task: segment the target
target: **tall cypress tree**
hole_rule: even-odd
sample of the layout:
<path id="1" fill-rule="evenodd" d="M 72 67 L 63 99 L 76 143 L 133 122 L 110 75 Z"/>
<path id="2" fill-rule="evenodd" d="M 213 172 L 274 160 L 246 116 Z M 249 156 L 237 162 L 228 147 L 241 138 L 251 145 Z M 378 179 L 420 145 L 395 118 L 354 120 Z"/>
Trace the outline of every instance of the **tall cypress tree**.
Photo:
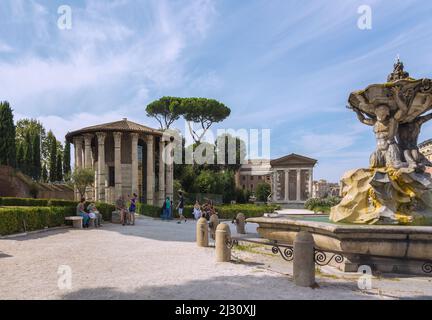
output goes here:
<path id="1" fill-rule="evenodd" d="M 52 131 L 49 131 L 47 138 L 49 139 L 49 181 L 51 182 L 55 182 L 57 177 L 57 149 L 58 151 L 57 145 L 57 141 Z"/>
<path id="2" fill-rule="evenodd" d="M 41 169 L 41 144 L 40 135 L 38 134 L 34 134 L 32 141 L 32 164 L 33 170 L 32 177 L 36 180 L 40 180 L 42 167 Z"/>
<path id="3" fill-rule="evenodd" d="M 25 136 L 25 140 L 26 150 L 24 159 L 25 163 L 25 169 L 26 167 L 25 174 L 26 174 L 33 178 L 34 170 L 35 172 L 33 161 L 33 150 L 32 137 L 30 133 L 31 132 L 27 132 Z"/>
<path id="4" fill-rule="evenodd" d="M 17 143 L 16 160 L 16 168 L 22 171 L 23 173 L 24 159 L 24 150 L 23 143 Z"/>
<path id="5" fill-rule="evenodd" d="M 63 154 L 63 174 L 65 179 L 69 179 L 71 171 L 71 166 L 70 162 L 71 158 L 71 147 L 69 142 L 67 141 L 66 140 Z"/>
<path id="6" fill-rule="evenodd" d="M 0 102 L 0 165 L 7 165 L 16 168 L 16 152 L 15 131 L 15 127 L 13 119 L 13 112 L 8 102 Z"/>
<path id="7" fill-rule="evenodd" d="M 41 178 L 43 182 L 48 182 L 48 173 L 46 165 L 44 164 L 42 167 L 42 169 Z"/>
<path id="8" fill-rule="evenodd" d="M 56 181 L 63 181 L 63 175 L 62 158 L 62 153 L 59 149 L 57 156 L 57 160 L 56 173 L 57 177 Z"/>

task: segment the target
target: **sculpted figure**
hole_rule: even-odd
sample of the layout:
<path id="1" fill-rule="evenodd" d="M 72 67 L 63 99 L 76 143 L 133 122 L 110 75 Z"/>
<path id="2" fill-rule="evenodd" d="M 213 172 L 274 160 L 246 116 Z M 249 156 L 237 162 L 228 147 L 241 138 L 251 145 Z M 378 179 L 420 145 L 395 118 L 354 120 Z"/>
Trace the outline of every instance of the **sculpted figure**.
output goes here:
<path id="1" fill-rule="evenodd" d="M 424 116 L 420 116 L 415 119 L 412 122 L 400 124 L 399 129 L 398 136 L 399 146 L 403 152 L 405 159 L 408 163 L 411 168 L 424 170 L 426 166 L 432 166 L 432 163 L 419 151 L 418 146 L 418 138 L 421 130 L 421 126 L 426 122 L 432 119 L 432 113 Z"/>
<path id="2" fill-rule="evenodd" d="M 371 155 L 370 162 L 371 167 L 384 167 L 389 166 L 397 169 L 408 166 L 401 160 L 401 152 L 395 139 L 398 132 L 399 124 L 400 120 L 406 115 L 408 109 L 405 103 L 399 98 L 399 88 L 397 87 L 392 88 L 394 93 L 396 102 L 398 109 L 394 116 L 391 116 L 390 109 L 387 105 L 379 105 L 375 110 L 376 117 L 366 117 L 364 113 L 358 108 L 352 108 L 357 114 L 359 121 L 367 125 L 374 127 L 374 131 L 377 143 L 377 150 Z M 359 95 L 358 97 L 362 104 L 367 104 L 367 103 L 363 96 Z"/>

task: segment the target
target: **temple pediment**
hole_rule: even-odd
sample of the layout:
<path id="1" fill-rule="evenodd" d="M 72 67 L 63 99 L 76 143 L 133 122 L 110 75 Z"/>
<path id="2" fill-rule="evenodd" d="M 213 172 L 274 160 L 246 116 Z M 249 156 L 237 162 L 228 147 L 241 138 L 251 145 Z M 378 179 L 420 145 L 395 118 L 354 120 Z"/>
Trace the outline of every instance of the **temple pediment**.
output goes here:
<path id="1" fill-rule="evenodd" d="M 284 167 L 297 166 L 314 167 L 317 162 L 317 160 L 307 157 L 296 154 L 291 154 L 277 159 L 271 160 L 271 166 L 274 167 Z"/>

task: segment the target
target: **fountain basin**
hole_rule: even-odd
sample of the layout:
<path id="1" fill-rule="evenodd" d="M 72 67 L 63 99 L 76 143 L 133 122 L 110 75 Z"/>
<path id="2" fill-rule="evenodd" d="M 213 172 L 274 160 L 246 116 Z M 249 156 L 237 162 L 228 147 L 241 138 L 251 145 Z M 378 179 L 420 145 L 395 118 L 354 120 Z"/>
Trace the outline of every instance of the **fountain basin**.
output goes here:
<path id="1" fill-rule="evenodd" d="M 431 262 L 432 258 L 432 227 L 424 226 L 399 226 L 355 225 L 337 224 L 309 219 L 283 217 L 267 218 L 247 218 L 247 222 L 256 223 L 260 226 L 256 229 L 262 238 L 292 245 L 298 232 L 307 231 L 313 235 L 316 247 L 323 250 L 338 251 L 345 257 L 345 261 L 337 267 L 346 272 L 357 272 L 360 265 L 370 265 L 374 271 L 428 275 L 432 275 L 428 267 L 424 267 L 426 262 Z"/>

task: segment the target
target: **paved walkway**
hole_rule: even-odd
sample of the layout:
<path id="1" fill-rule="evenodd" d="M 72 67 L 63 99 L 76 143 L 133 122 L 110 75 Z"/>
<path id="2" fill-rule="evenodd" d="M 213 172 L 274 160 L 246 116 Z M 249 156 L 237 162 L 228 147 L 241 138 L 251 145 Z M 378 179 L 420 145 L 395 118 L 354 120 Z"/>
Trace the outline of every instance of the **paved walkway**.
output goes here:
<path id="1" fill-rule="evenodd" d="M 403 293 L 386 295 L 379 292 L 361 292 L 357 287 L 357 278 L 345 279 L 332 275 L 321 275 L 316 279 L 320 285 L 319 289 L 299 288 L 294 286 L 291 277 L 292 264 L 284 262 L 281 258 L 241 250 L 234 252 L 238 262 L 228 263 L 214 263 L 214 248 L 197 248 L 195 244 L 195 222 L 191 221 L 180 225 L 173 222 L 164 222 L 148 218 L 140 217 L 136 226 L 124 226 L 106 224 L 102 229 L 84 230 L 68 229 L 45 232 L 26 237 L 4 240 L 0 240 L 0 299 L 261 299 L 359 299 L 405 297 L 432 297 L 432 292 L 423 291 L 422 286 L 432 287 L 428 280 L 420 279 L 412 285 L 415 292 L 395 288 Z M 70 266 L 72 273 L 72 289 L 59 289 L 59 269 L 61 265 Z M 253 233 L 256 229 L 256 225 L 248 224 L 247 231 Z M 402 282 L 393 281 L 398 286 Z"/>

